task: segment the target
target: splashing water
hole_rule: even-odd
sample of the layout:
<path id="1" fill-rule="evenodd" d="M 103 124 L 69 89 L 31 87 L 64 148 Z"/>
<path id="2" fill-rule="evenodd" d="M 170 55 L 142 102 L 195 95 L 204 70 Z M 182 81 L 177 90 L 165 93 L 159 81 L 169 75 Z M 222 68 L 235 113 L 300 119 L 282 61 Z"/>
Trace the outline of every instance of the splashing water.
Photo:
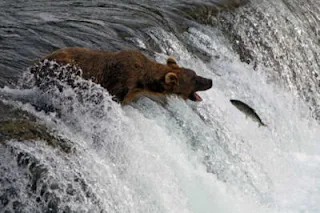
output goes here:
<path id="1" fill-rule="evenodd" d="M 318 140 L 320 135 L 318 123 L 308 114 L 309 109 L 292 94 L 274 83 L 269 83 L 266 75 L 253 71 L 253 67 L 242 63 L 232 50 L 231 46 L 218 31 L 208 27 L 193 27 L 183 34 L 183 38 L 186 43 L 213 57 L 212 61 L 204 62 L 188 51 L 184 45 L 172 34 L 157 28 L 149 28 L 146 32 L 163 50 L 156 55 L 156 59 L 163 63 L 168 55 L 176 56 L 179 64 L 196 70 L 201 75 L 214 78 L 213 88 L 202 93 L 203 102 L 197 104 L 170 97 L 167 105 L 163 106 L 143 97 L 137 102 L 127 106 L 122 106 L 112 101 L 105 89 L 89 81 L 75 79 L 86 88 L 73 88 L 61 81 L 63 91 L 54 86 L 45 91 L 32 86 L 28 89 L 10 89 L 6 87 L 0 90 L 1 97 L 7 97 L 6 103 L 35 115 L 40 122 L 53 130 L 54 134 L 60 135 L 71 141 L 75 151 L 71 154 L 65 154 L 61 150 L 47 146 L 43 141 L 18 143 L 11 141 L 0 147 L 0 161 L 9 163 L 1 164 L 2 182 L 9 181 L 12 189 L 12 211 L 16 208 L 20 208 L 27 212 L 40 212 L 44 209 L 69 212 L 232 212 L 320 212 L 320 160 Z M 230 104 L 232 98 L 243 100 L 255 108 L 268 127 L 260 128 Z M 59 111 L 40 111 L 34 107 L 41 102 L 48 104 Z M 6 184 L 1 184 L 0 191 L 9 190 Z M 39 177 L 30 181 L 29 175 Z M 20 201 L 14 205 L 15 200 Z"/>

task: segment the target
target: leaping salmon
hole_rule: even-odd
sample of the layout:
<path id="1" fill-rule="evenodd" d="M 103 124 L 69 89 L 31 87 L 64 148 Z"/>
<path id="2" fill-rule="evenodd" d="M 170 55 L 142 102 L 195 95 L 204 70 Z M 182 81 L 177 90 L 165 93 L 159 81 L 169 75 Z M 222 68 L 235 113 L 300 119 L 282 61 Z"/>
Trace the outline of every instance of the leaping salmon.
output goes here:
<path id="1" fill-rule="evenodd" d="M 261 126 L 266 126 L 262 121 L 261 119 L 255 111 L 255 110 L 246 104 L 241 101 L 233 99 L 230 100 L 230 101 L 235 107 L 246 115 L 246 117 L 250 117 L 251 119 L 259 124 L 259 128 Z"/>

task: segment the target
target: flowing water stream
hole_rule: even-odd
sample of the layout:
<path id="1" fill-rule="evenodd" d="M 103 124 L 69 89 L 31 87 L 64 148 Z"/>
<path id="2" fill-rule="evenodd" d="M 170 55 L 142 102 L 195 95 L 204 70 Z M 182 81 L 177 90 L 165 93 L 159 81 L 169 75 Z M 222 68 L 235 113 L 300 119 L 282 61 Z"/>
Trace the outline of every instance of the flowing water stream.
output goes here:
<path id="1" fill-rule="evenodd" d="M 13 1 L 5 0 L 0 3 L 0 98 L 0 121 L 16 121 L 16 112 L 25 112 L 37 125 L 46 127 L 56 137 L 63 138 L 66 148 L 50 144 L 40 137 L 36 140 L 14 137 L 0 143 L 0 212 L 134 212 L 145 213 L 167 212 L 220 213 L 275 212 L 320 212 L 320 172 L 319 87 L 319 48 L 320 2 L 309 0 L 303 3 L 293 0 L 274 1 L 260 0 L 235 7 L 234 2 L 226 2 L 229 6 L 223 6 L 217 1 L 107 1 Z M 193 69 L 200 75 L 213 79 L 213 88 L 201 93 L 202 102 L 195 103 L 170 96 L 166 105 L 159 104 L 147 98 L 142 98 L 133 104 L 121 106 L 113 101 L 105 89 L 91 82 L 77 79 L 86 86 L 85 90 L 65 86 L 63 92 L 52 90 L 45 91 L 31 85 L 29 69 L 35 61 L 56 49 L 66 46 L 79 46 L 114 51 L 122 49 L 139 49 L 151 58 L 161 63 L 169 56 L 175 57 L 179 65 Z M 267 126 L 260 127 L 231 104 L 229 99 L 239 99 L 253 107 Z M 54 107 L 54 111 L 40 110 L 44 103 Z M 0 126 L 0 141 L 3 137 Z"/>

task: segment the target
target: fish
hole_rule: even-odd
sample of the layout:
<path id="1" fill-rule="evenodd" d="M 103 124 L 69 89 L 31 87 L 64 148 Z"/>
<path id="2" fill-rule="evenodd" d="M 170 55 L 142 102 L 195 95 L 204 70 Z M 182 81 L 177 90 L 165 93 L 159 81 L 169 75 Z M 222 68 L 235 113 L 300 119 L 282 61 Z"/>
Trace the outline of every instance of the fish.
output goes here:
<path id="1" fill-rule="evenodd" d="M 264 123 L 255 111 L 254 109 L 249 106 L 245 103 L 241 101 L 233 99 L 230 100 L 230 101 L 235 107 L 246 115 L 246 117 L 249 117 L 254 121 L 258 123 L 259 127 L 262 126 L 267 126 Z"/>

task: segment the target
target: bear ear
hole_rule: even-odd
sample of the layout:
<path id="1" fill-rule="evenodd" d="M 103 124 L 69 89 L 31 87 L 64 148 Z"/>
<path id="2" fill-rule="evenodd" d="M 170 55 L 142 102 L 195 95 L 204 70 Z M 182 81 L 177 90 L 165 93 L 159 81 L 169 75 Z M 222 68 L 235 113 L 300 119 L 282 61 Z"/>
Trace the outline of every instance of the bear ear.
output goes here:
<path id="1" fill-rule="evenodd" d="M 165 83 L 171 85 L 178 85 L 178 78 L 176 74 L 172 72 L 168 72 L 165 76 Z"/>
<path id="2" fill-rule="evenodd" d="M 178 66 L 176 61 L 174 61 L 176 60 L 170 57 L 167 59 L 167 64 L 169 67 L 173 67 L 177 68 L 180 66 Z"/>

